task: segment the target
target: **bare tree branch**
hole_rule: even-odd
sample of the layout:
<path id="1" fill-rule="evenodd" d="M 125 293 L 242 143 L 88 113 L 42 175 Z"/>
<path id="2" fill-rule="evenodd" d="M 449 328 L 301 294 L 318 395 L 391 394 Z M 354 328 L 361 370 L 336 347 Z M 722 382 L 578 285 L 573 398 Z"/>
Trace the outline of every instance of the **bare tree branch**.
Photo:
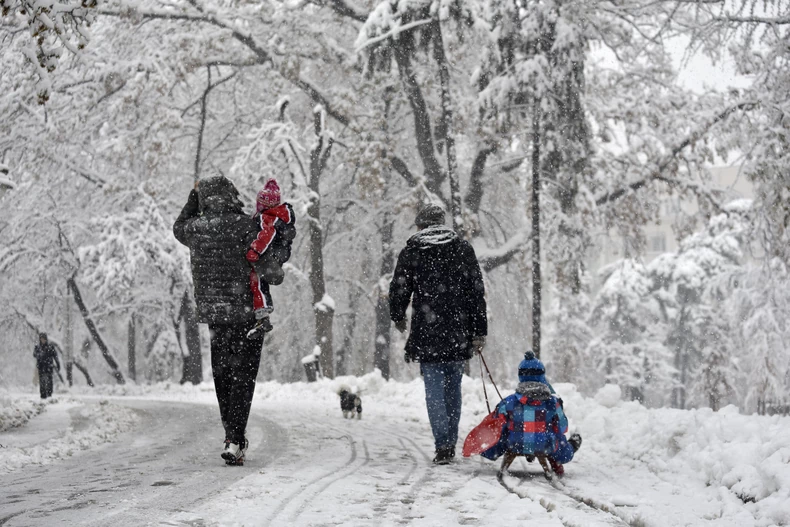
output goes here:
<path id="1" fill-rule="evenodd" d="M 726 16 L 722 17 L 715 17 L 713 20 L 717 22 L 736 23 L 758 24 L 777 25 L 785 25 L 790 24 L 790 17 L 771 18 L 752 16 L 747 17 L 731 16 Z"/>
<path id="2" fill-rule="evenodd" d="M 392 167 L 397 173 L 403 177 L 410 187 L 417 186 L 417 181 L 404 161 L 400 157 L 394 156 L 390 156 L 389 160 Z"/>
<path id="3" fill-rule="evenodd" d="M 328 0 L 329 7 L 338 14 L 340 15 L 363 23 L 367 21 L 368 15 L 359 13 L 345 2 L 344 0 Z"/>

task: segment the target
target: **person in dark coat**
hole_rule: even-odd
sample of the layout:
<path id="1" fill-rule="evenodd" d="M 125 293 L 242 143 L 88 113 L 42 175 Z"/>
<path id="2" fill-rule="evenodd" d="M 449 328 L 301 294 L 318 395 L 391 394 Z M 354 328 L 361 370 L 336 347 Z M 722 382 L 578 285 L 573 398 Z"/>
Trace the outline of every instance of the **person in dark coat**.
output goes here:
<path id="1" fill-rule="evenodd" d="M 461 410 L 461 382 L 465 361 L 484 348 L 487 331 L 487 322 L 484 281 L 473 247 L 444 224 L 444 211 L 436 205 L 429 205 L 418 213 L 415 223 L 420 230 L 410 238 L 399 256 L 389 292 L 390 316 L 399 331 L 406 332 L 406 308 L 412 303 L 411 329 L 406 346 L 405 360 L 419 362 L 425 384 L 427 409 L 435 442 L 436 454 L 434 464 L 447 464 L 454 458 Z"/>
<path id="2" fill-rule="evenodd" d="M 235 187 L 224 175 L 201 180 L 196 190 L 191 191 L 187 202 L 173 227 L 175 238 L 190 249 L 192 275 L 199 323 L 208 323 L 211 336 L 211 360 L 216 393 L 225 434 L 222 456 L 228 464 L 242 465 L 248 444 L 245 436 L 262 349 L 264 333 L 258 332 L 248 337 L 248 333 L 255 325 L 252 293 L 249 286 L 250 265 L 244 255 L 260 230 L 260 223 L 244 212 Z"/>
<path id="3" fill-rule="evenodd" d="M 35 358 L 39 376 L 40 392 L 41 399 L 45 399 L 52 396 L 53 390 L 53 372 L 56 366 L 57 371 L 60 372 L 60 364 L 55 346 L 49 342 L 46 333 L 39 333 L 39 344 L 34 347 L 33 355 Z"/>

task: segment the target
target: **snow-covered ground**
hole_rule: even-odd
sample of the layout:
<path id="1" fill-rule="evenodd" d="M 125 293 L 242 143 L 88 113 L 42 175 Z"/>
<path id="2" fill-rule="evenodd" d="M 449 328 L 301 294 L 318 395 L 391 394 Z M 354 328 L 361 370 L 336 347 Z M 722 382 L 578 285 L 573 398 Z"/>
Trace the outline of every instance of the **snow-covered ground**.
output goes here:
<path id="1" fill-rule="evenodd" d="M 15 425 L 6 427 L 6 431 L 0 434 L 0 475 L 33 465 L 49 464 L 102 443 L 112 441 L 121 433 L 132 428 L 135 418 L 133 412 L 122 405 L 110 404 L 105 400 L 89 404 L 70 397 L 58 397 L 49 399 L 44 403 L 25 397 L 3 397 L 0 424 L 7 423 Z"/>
<path id="2" fill-rule="evenodd" d="M 661 526 L 666 525 L 790 525 L 790 418 L 742 416 L 732 407 L 716 413 L 706 410 L 652 410 L 619 400 L 617 388 L 609 387 L 594 398 L 583 398 L 572 385 L 556 385 L 571 421 L 571 430 L 581 432 L 585 441 L 574 462 L 568 465 L 564 484 L 555 489 L 542 478 L 539 468 L 517 460 L 503 487 L 494 478 L 498 465 L 478 458 L 460 459 L 451 466 L 432 467 L 433 447 L 419 379 L 409 383 L 385 382 L 377 375 L 307 384 L 259 383 L 248 432 L 252 442 L 246 467 L 225 467 L 218 454 L 222 438 L 212 385 L 105 386 L 89 391 L 62 396 L 27 424 L 0 435 L 3 446 L 40 426 L 44 438 L 40 448 L 68 440 L 61 434 L 45 435 L 50 428 L 67 429 L 78 415 L 84 431 L 104 429 L 106 420 L 120 421 L 129 414 L 131 430 L 99 438 L 71 457 L 33 458 L 23 470 L 12 470 L 3 480 L 11 499 L 0 494 L 0 525 L 42 525 L 54 522 L 105 525 L 111 516 L 113 525 L 491 525 L 498 524 L 578 526 L 599 525 Z M 487 414 L 479 380 L 464 378 L 463 436 Z M 342 383 L 362 390 L 363 420 L 343 420 L 335 390 Z"/>

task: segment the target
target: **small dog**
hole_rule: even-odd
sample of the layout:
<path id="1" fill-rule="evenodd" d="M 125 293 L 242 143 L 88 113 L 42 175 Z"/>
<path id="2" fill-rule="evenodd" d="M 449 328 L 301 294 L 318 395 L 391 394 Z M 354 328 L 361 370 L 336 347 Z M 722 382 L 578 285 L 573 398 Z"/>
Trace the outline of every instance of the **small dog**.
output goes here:
<path id="1" fill-rule="evenodd" d="M 358 419 L 361 419 L 362 410 L 361 399 L 358 393 L 352 393 L 351 389 L 347 386 L 341 386 L 338 392 L 340 399 L 340 404 L 342 412 L 344 418 L 354 418 L 355 411 Z"/>

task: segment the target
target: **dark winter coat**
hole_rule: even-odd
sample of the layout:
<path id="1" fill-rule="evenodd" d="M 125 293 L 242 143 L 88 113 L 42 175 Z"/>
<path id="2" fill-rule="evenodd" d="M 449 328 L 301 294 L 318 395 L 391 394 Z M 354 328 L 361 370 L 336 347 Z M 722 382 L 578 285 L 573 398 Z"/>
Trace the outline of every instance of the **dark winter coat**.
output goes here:
<path id="1" fill-rule="evenodd" d="M 51 342 L 47 342 L 44 344 L 39 344 L 34 347 L 33 355 L 36 359 L 38 371 L 44 373 L 51 372 L 55 369 L 54 366 L 57 366 L 56 370 L 60 371 L 60 364 L 55 346 Z"/>
<path id="2" fill-rule="evenodd" d="M 174 225 L 173 230 L 176 239 L 190 249 L 192 274 L 199 322 L 213 324 L 238 324 L 247 323 L 254 320 L 252 294 L 249 284 L 250 266 L 245 257 L 248 248 L 260 229 L 259 223 L 243 211 L 235 189 L 226 178 L 213 178 L 200 183 L 199 193 L 194 190 L 190 193 L 188 201 Z"/>
<path id="3" fill-rule="evenodd" d="M 474 251 L 470 244 L 458 237 L 454 231 L 444 226 L 433 226 L 422 230 L 411 237 L 399 256 L 389 292 L 390 317 L 396 324 L 405 318 L 408 305 L 411 300 L 413 310 L 410 335 L 406 347 L 407 356 L 416 361 L 429 363 L 446 362 L 469 359 L 472 355 L 471 340 L 475 337 L 487 335 L 487 321 L 482 274 Z"/>

